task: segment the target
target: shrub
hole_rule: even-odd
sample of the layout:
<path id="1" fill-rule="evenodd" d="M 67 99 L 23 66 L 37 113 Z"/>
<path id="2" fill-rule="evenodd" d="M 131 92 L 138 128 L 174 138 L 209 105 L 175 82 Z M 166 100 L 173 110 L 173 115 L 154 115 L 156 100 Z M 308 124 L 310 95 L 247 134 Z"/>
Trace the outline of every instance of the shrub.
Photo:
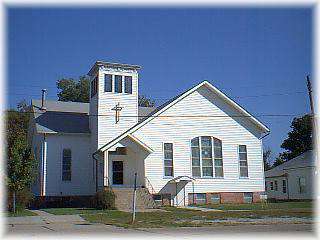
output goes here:
<path id="1" fill-rule="evenodd" d="M 97 209 L 115 209 L 115 199 L 116 197 L 114 193 L 111 189 L 106 189 L 101 191 L 100 191 L 96 193 L 95 198 L 95 205 Z"/>
<path id="2" fill-rule="evenodd" d="M 34 196 L 33 195 L 29 189 L 22 189 L 24 190 L 17 191 L 16 194 L 16 210 L 19 211 L 24 209 L 29 206 L 29 205 L 33 199 Z M 13 211 L 13 192 L 9 191 L 8 190 L 7 203 L 7 207 L 9 211 Z"/>

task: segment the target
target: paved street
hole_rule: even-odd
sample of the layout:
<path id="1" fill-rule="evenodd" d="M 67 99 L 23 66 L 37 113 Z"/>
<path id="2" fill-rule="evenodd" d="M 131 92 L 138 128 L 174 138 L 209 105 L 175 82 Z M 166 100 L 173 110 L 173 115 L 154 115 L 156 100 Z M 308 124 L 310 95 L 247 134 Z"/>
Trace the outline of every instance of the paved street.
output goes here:
<path id="1" fill-rule="evenodd" d="M 279 222 L 276 224 L 258 224 L 260 225 L 250 224 L 224 225 L 214 225 L 209 227 L 187 228 L 185 227 L 181 228 L 137 229 L 127 229 L 109 225 L 95 223 L 91 223 L 85 220 L 78 215 L 55 215 L 47 213 L 43 211 L 33 210 L 39 216 L 17 217 L 11 217 L 7 218 L 7 233 L 10 235 L 37 236 L 46 234 L 102 234 L 109 233 L 113 235 L 125 234 L 136 235 L 141 235 L 168 236 L 175 236 L 178 234 L 186 237 L 191 236 L 196 236 L 200 234 L 209 234 L 230 233 L 234 234 L 263 232 L 274 233 L 281 233 L 309 234 L 311 235 L 313 230 L 313 225 L 308 223 L 299 223 L 299 224 Z"/>

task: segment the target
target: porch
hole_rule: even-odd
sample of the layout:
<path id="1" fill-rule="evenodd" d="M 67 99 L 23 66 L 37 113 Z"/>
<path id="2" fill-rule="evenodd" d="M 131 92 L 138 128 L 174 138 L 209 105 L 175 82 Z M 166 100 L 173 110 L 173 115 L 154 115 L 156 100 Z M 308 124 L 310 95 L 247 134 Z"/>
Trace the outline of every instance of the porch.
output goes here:
<path id="1" fill-rule="evenodd" d="M 134 137 L 129 135 L 124 138 L 99 154 L 99 159 L 98 163 L 96 167 L 96 187 L 98 191 L 106 187 L 119 188 L 133 188 L 135 183 L 135 174 L 137 175 L 136 180 L 136 187 L 150 188 L 150 183 L 145 176 L 145 166 L 144 162 L 146 157 L 153 152 L 153 150 L 140 141 Z"/>

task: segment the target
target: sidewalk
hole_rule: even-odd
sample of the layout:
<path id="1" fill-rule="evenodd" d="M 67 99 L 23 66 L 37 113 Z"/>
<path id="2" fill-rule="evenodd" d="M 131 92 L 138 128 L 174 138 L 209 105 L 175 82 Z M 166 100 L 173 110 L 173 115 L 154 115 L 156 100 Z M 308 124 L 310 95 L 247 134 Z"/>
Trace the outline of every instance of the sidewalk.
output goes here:
<path id="1" fill-rule="evenodd" d="M 16 217 L 8 217 L 7 220 L 7 224 L 37 224 L 64 223 L 87 223 L 87 221 L 82 218 L 78 215 L 55 215 L 39 210 L 30 210 L 33 212 L 37 214 L 38 214 L 38 216 L 34 216 Z"/>

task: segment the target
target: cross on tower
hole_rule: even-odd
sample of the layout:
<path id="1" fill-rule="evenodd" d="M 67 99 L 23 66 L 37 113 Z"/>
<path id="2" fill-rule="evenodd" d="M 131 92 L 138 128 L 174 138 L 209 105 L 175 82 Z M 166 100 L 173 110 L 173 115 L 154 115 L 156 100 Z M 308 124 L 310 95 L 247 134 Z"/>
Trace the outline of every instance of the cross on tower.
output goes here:
<path id="1" fill-rule="evenodd" d="M 123 108 L 124 107 L 120 107 L 120 103 L 117 103 L 114 108 L 110 109 L 115 111 L 115 123 L 118 123 L 120 119 L 120 112 Z"/>

